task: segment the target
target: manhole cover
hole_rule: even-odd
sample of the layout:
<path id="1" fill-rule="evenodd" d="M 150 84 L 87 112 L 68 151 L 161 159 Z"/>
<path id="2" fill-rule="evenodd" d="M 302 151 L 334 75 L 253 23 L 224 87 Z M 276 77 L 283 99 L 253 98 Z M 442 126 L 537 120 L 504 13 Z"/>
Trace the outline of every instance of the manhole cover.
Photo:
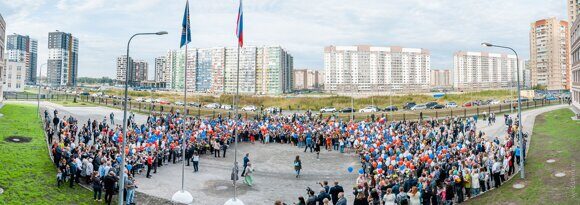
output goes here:
<path id="1" fill-rule="evenodd" d="M 550 159 L 545 162 L 549 163 L 553 163 L 557 160 L 551 159 Z"/>
<path id="2" fill-rule="evenodd" d="M 513 188 L 517 189 L 521 189 L 525 187 L 525 185 L 520 183 L 517 183 L 513 185 Z"/>
<path id="3" fill-rule="evenodd" d="M 562 172 L 558 172 L 560 173 L 556 173 L 555 176 L 558 177 L 562 177 L 566 176 L 566 174 Z"/>
<path id="4" fill-rule="evenodd" d="M 29 137 L 17 136 L 10 136 L 5 138 L 5 141 L 15 143 L 27 143 L 31 141 L 33 139 Z"/>
<path id="5" fill-rule="evenodd" d="M 225 190 L 229 187 L 225 186 L 217 186 L 215 189 L 219 191 L 224 190 Z"/>

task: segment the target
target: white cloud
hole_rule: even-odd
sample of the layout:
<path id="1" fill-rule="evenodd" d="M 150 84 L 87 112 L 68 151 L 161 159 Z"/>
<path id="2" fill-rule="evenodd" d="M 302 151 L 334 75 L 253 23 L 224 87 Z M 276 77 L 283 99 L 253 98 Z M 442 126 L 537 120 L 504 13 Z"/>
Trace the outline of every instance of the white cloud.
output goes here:
<path id="1" fill-rule="evenodd" d="M 478 45 L 484 40 L 513 46 L 525 57 L 529 51 L 528 36 L 530 23 L 538 19 L 554 16 L 565 19 L 565 1 L 557 0 L 462 0 L 370 0 L 364 1 L 332 0 L 245 0 L 244 4 L 246 44 L 264 45 L 271 44 L 284 46 L 294 57 L 296 67 L 323 68 L 322 47 L 329 45 L 345 45 L 368 44 L 382 46 L 396 45 L 431 49 L 433 67 L 451 67 L 453 52 L 459 50 L 485 50 Z M 57 29 L 72 33 L 80 38 L 79 75 L 84 76 L 115 76 L 115 57 L 125 53 L 126 42 L 132 33 L 165 30 L 169 32 L 168 36 L 144 37 L 136 39 L 131 48 L 132 57 L 148 60 L 153 71 L 153 59 L 168 50 L 177 48 L 180 36 L 180 28 L 185 0 L 0 0 L 0 10 L 7 22 L 9 33 L 27 34 L 39 40 L 39 64 L 46 60 L 46 34 Z M 191 0 L 192 47 L 233 46 L 237 43 L 234 34 L 238 4 L 236 0 Z"/>

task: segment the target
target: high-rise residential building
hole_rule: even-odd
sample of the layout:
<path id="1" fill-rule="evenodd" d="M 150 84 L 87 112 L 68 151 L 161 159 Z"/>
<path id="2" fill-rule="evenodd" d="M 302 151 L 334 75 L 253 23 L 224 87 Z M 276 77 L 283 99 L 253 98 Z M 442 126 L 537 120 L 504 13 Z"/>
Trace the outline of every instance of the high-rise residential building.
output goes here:
<path id="1" fill-rule="evenodd" d="M 284 50 L 278 46 L 265 46 L 261 47 L 251 46 L 247 46 L 240 49 L 239 82 L 239 87 L 236 86 L 238 65 L 238 53 L 237 48 L 227 48 L 223 47 L 207 48 L 190 48 L 188 51 L 187 87 L 189 92 L 228 93 L 235 93 L 237 87 L 240 93 L 247 94 L 279 94 L 291 92 L 292 88 L 292 78 L 293 58 Z M 184 49 L 177 51 L 169 51 L 166 57 L 166 65 L 164 69 L 166 73 L 170 76 L 167 82 L 168 89 L 182 90 L 184 85 L 184 67 L 186 61 Z"/>
<path id="2" fill-rule="evenodd" d="M 7 55 L 7 61 L 16 62 L 24 62 L 26 67 L 25 70 L 25 82 L 28 84 L 35 84 L 37 76 L 37 57 L 38 45 L 37 41 L 27 36 L 17 34 L 7 35 L 6 49 Z"/>
<path id="3" fill-rule="evenodd" d="M 515 55 L 481 52 L 473 52 L 459 51 L 454 54 L 453 85 L 455 89 L 466 90 L 504 89 L 511 88 L 515 85 L 517 77 L 516 75 L 517 63 L 518 63 Z"/>
<path id="4" fill-rule="evenodd" d="M 161 56 L 156 58 L 155 59 L 154 77 L 154 81 L 159 82 L 166 82 L 167 80 L 165 79 L 166 63 L 166 58 L 165 56 Z"/>
<path id="5" fill-rule="evenodd" d="M 519 68 L 524 70 L 520 72 L 524 75 L 521 77 L 522 81 L 521 84 L 523 88 L 529 89 L 532 87 L 531 80 L 531 74 L 530 61 L 528 60 L 524 60 L 523 65 L 523 66 Z"/>
<path id="6" fill-rule="evenodd" d="M 578 15 L 580 12 L 580 0 L 567 0 L 567 6 L 568 22 L 573 23 L 576 19 Z"/>
<path id="7" fill-rule="evenodd" d="M 571 100 L 572 100 L 571 104 L 575 107 L 577 111 L 580 111 L 580 20 L 576 19 L 573 23 L 570 30 L 571 34 L 570 40 L 571 38 L 571 59 L 572 63 L 571 72 Z"/>
<path id="8" fill-rule="evenodd" d="M 0 15 L 0 102 L 2 102 L 4 98 L 3 95 L 4 80 L 5 72 L 5 61 L 4 57 L 5 47 L 5 38 L 6 24 L 1 14 Z"/>
<path id="9" fill-rule="evenodd" d="M 388 47 L 377 47 L 365 45 L 357 46 L 331 46 L 325 47 L 324 54 L 325 80 L 324 87 L 327 92 L 377 92 L 381 91 L 400 92 L 410 92 L 429 89 L 430 81 L 430 54 L 428 50 L 416 48 Z"/>
<path id="10" fill-rule="evenodd" d="M 77 81 L 78 67 L 79 40 L 71 34 L 63 32 L 57 30 L 56 32 L 49 32 L 48 39 L 48 49 L 47 72 L 47 77 L 48 83 L 52 86 L 76 86 Z"/>
<path id="11" fill-rule="evenodd" d="M 7 61 L 5 67 L 5 84 L 4 91 L 9 92 L 22 92 L 24 91 L 26 72 L 27 67 L 25 62 L 13 61 Z"/>
<path id="12" fill-rule="evenodd" d="M 135 60 L 133 63 L 134 70 L 134 74 L 133 85 L 140 85 L 141 82 L 149 80 L 148 79 L 148 62 L 147 62 L 143 60 Z"/>
<path id="13" fill-rule="evenodd" d="M 323 84 L 322 82 L 324 79 L 322 72 L 318 70 L 306 69 L 295 69 L 294 71 L 293 82 L 294 90 L 316 90 L 321 89 Z"/>
<path id="14" fill-rule="evenodd" d="M 453 86 L 453 82 L 452 77 L 453 77 L 452 70 L 450 69 L 432 69 L 431 72 L 430 83 L 431 81 L 431 86 L 438 87 L 449 87 Z"/>
<path id="15" fill-rule="evenodd" d="M 128 75 L 129 83 L 131 83 L 134 75 L 133 69 L 131 68 L 128 69 L 127 58 L 126 54 L 121 56 L 117 57 L 116 64 L 116 78 L 117 84 L 121 84 L 120 85 L 124 84 L 126 79 L 126 75 Z M 129 57 L 129 62 L 131 62 L 130 64 L 134 64 L 132 62 L 133 62 L 132 58 Z"/>
<path id="16" fill-rule="evenodd" d="M 558 90 L 569 89 L 570 77 L 570 39 L 568 26 L 568 22 L 559 20 L 555 18 L 549 18 L 536 21 L 531 24 L 530 39 L 530 58 L 531 78 L 532 86 L 545 86 L 549 90 Z"/>

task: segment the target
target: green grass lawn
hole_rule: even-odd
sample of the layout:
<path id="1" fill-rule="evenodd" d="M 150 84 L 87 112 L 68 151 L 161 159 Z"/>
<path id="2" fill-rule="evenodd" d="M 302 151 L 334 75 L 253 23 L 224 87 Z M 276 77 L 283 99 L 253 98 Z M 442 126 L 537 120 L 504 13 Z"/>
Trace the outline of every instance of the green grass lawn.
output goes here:
<path id="1" fill-rule="evenodd" d="M 577 185 L 578 164 L 580 157 L 578 150 L 580 147 L 580 121 L 572 121 L 573 112 L 566 108 L 553 111 L 539 115 L 536 119 L 527 162 L 525 167 L 526 179 L 522 180 L 518 176 L 501 187 L 473 200 L 469 201 L 469 204 L 570 204 L 580 204 L 580 190 Z M 511 187 L 515 183 L 522 183 L 526 185 L 525 189 L 518 190 Z M 566 176 L 559 178 L 553 175 L 559 172 L 564 172 Z M 545 162 L 549 159 L 555 159 L 557 162 L 550 164 Z"/>
<path id="2" fill-rule="evenodd" d="M 0 118 L 0 185 L 4 190 L 4 194 L 0 195 L 0 204 L 93 204 L 92 194 L 93 193 L 77 185 L 72 189 L 67 186 L 56 187 L 56 169 L 49 158 L 40 120 L 36 115 L 36 105 L 27 105 L 12 103 L 8 103 L 0 111 L 4 116 Z M 33 139 L 28 143 L 18 143 L 6 142 L 4 138 L 15 135 L 29 137 Z"/>

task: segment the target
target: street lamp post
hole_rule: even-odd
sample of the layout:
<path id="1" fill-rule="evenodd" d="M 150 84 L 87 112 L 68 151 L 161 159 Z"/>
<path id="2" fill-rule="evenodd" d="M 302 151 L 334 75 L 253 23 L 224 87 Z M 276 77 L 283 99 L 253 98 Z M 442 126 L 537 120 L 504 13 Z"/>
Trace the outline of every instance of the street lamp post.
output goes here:
<path id="1" fill-rule="evenodd" d="M 39 67 L 39 71 L 38 78 L 36 81 L 37 85 L 38 85 L 37 102 L 37 111 L 39 115 L 40 116 L 41 116 L 40 111 L 40 103 L 41 87 L 41 83 L 40 83 L 42 68 L 44 66 L 48 64 L 44 63 Z M 51 143 L 53 142 L 48 142 Z"/>
<path id="2" fill-rule="evenodd" d="M 124 93 L 123 116 L 123 122 L 122 120 L 123 127 L 122 134 L 123 138 L 122 141 L 121 158 L 122 158 L 120 167 L 120 171 L 119 176 L 120 174 L 119 189 L 119 197 L 118 201 L 119 205 L 122 205 L 124 201 L 123 192 L 125 179 L 124 175 L 125 159 L 125 150 L 127 138 L 127 115 L 128 93 L 128 80 L 129 82 L 128 76 L 131 65 L 129 53 L 130 49 L 130 44 L 133 38 L 140 35 L 162 35 L 169 34 L 165 31 L 161 31 L 153 33 L 137 33 L 132 36 L 129 40 L 127 44 L 126 54 L 127 64 L 125 72 Z"/>
<path id="3" fill-rule="evenodd" d="M 520 153 L 521 169 L 520 173 L 521 175 L 521 179 L 525 179 L 524 164 L 524 154 L 525 146 L 522 134 L 522 127 L 521 106 L 521 98 L 520 81 L 519 60 L 519 58 L 517 52 L 512 48 L 506 46 L 496 45 L 489 43 L 484 42 L 484 43 L 480 44 L 487 47 L 495 47 L 507 49 L 511 50 L 515 55 L 516 57 L 517 86 L 518 108 L 518 135 L 520 142 Z"/>

